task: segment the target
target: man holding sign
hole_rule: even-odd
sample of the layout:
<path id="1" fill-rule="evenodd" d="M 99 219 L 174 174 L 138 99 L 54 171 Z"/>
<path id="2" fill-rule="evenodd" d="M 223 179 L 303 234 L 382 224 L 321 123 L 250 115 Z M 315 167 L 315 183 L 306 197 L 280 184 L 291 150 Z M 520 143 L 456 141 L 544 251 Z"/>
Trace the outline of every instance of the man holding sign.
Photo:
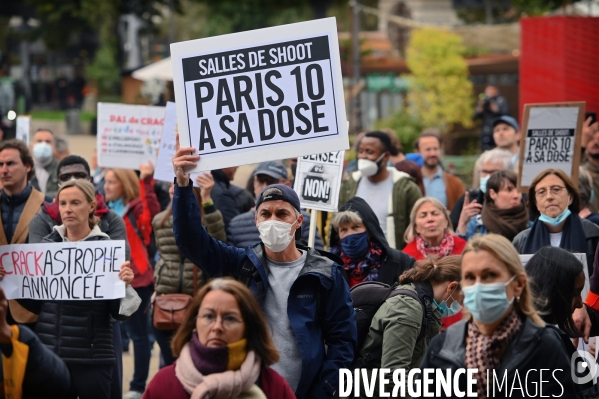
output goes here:
<path id="1" fill-rule="evenodd" d="M 211 277 L 228 275 L 240 279 L 248 285 L 260 302 L 273 332 L 273 339 L 280 353 L 284 354 L 280 361 L 272 367 L 286 379 L 298 398 L 334 398 L 338 385 L 339 369 L 349 367 L 353 360 L 357 342 L 355 315 L 348 288 L 340 271 L 341 260 L 333 261 L 313 249 L 297 248 L 295 240 L 295 232 L 302 223 L 299 198 L 291 188 L 280 184 L 269 185 L 257 196 L 255 222 L 260 234 L 261 241 L 244 249 L 228 246 L 212 238 L 202 226 L 200 209 L 193 194 L 191 181 L 183 168 L 196 167 L 200 155 L 187 155 L 194 152 L 195 148 L 179 148 L 173 160 L 176 177 L 175 193 L 173 202 L 174 231 L 177 244 L 184 255 Z"/>
<path id="2" fill-rule="evenodd" d="M 70 243 L 65 247 L 56 245 L 56 250 L 34 246 L 5 246 L 0 251 L 0 276 L 3 280 L 1 285 L 9 298 L 33 298 L 18 301 L 30 311 L 39 314 L 36 331 L 42 342 L 64 360 L 70 372 L 72 384 L 71 394 L 82 399 L 102 397 L 110 397 L 112 376 L 115 359 L 111 319 L 125 319 L 120 314 L 121 298 L 125 297 L 125 288 L 133 279 L 133 273 L 125 259 L 124 242 L 109 242 L 110 238 L 100 231 L 94 213 L 96 206 L 93 184 L 80 179 L 70 181 L 62 185 L 57 195 L 63 225 L 55 227 L 52 233 L 43 239 L 45 243 Z"/>

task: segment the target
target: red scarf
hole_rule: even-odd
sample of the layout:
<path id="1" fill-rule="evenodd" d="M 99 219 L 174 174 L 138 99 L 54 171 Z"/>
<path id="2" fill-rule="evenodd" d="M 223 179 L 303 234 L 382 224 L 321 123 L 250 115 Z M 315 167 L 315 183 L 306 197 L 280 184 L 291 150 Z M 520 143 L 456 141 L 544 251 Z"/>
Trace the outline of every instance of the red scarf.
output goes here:
<path id="1" fill-rule="evenodd" d="M 454 247 L 454 236 L 448 231 L 446 231 L 444 238 L 439 246 L 432 247 L 428 245 L 420 235 L 416 236 L 416 245 L 417 249 L 425 258 L 430 257 L 438 256 L 443 257 L 450 255 L 453 251 Z"/>
<path id="2" fill-rule="evenodd" d="M 42 210 L 47 214 L 58 224 L 62 224 L 61 216 L 59 210 L 59 205 L 56 199 L 52 203 L 44 202 Z M 106 205 L 104 198 L 101 194 L 97 193 L 95 199 L 97 204 L 96 206 L 95 215 L 99 218 L 108 213 L 109 209 Z"/>

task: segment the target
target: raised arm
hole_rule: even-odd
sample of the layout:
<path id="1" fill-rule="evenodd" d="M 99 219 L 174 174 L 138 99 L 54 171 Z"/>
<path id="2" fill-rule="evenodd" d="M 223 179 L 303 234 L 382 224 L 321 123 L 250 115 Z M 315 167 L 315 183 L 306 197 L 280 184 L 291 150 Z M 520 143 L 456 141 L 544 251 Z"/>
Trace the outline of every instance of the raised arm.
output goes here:
<path id="1" fill-rule="evenodd" d="M 194 152 L 194 148 L 180 148 L 177 135 L 177 151 L 173 159 L 173 164 L 176 176 L 176 182 L 172 206 L 173 212 L 173 228 L 177 245 L 185 257 L 198 266 L 211 277 L 226 275 L 237 276 L 240 267 L 245 254 L 244 250 L 229 246 L 211 237 L 203 226 L 200 209 L 194 193 L 189 175 L 185 173 L 185 167 L 194 167 L 199 159 L 199 155 L 188 155 Z"/>

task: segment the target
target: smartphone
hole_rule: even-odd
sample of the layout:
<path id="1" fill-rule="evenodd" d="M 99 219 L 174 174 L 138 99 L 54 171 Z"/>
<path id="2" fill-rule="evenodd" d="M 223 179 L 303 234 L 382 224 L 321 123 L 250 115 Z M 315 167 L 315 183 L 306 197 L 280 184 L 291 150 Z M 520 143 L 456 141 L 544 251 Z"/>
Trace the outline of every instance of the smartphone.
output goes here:
<path id="1" fill-rule="evenodd" d="M 587 111 L 585 114 L 585 122 L 589 117 L 593 118 L 591 120 L 590 126 L 591 125 L 597 122 L 597 113 L 594 111 Z"/>

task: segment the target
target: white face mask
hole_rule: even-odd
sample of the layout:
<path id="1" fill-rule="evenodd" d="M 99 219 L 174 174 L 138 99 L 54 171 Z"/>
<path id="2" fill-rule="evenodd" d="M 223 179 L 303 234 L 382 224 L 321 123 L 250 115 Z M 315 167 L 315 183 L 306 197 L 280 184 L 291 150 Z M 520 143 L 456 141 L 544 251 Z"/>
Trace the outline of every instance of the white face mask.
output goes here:
<path id="1" fill-rule="evenodd" d="M 52 156 L 52 148 L 48 143 L 44 142 L 39 142 L 34 145 L 33 150 L 33 157 L 39 162 L 43 163 L 49 160 Z"/>
<path id="2" fill-rule="evenodd" d="M 384 151 L 376 161 L 372 161 L 367 159 L 358 159 L 357 168 L 361 172 L 363 176 L 368 177 L 375 175 L 379 170 L 379 166 L 378 164 L 381 160 L 386 154 Z"/>
<path id="3" fill-rule="evenodd" d="M 291 234 L 291 230 L 295 222 L 292 224 L 280 221 L 270 220 L 258 224 L 258 228 L 260 235 L 260 237 L 265 246 L 274 252 L 281 252 L 288 247 L 293 237 Z"/>

